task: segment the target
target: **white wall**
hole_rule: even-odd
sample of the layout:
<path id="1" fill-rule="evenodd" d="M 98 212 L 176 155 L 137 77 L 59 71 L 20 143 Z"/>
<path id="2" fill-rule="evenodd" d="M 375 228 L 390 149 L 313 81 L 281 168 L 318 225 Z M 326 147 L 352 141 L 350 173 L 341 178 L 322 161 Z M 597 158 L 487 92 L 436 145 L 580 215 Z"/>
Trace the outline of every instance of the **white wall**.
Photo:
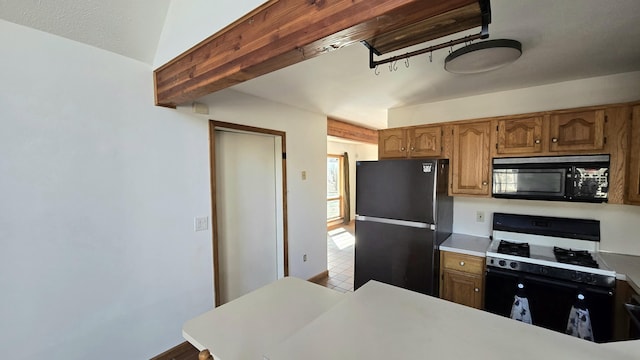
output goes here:
<path id="1" fill-rule="evenodd" d="M 489 236 L 491 232 L 492 213 L 496 212 L 550 216 L 595 219 L 600 221 L 601 227 L 601 250 L 610 252 L 640 255 L 640 234 L 638 230 L 638 222 L 640 218 L 640 206 L 557 202 L 521 200 L 456 197 L 454 201 L 454 232 L 483 236 Z M 476 211 L 484 211 L 486 220 L 482 223 L 476 222 Z"/>
<path id="2" fill-rule="evenodd" d="M 327 265 L 326 232 L 326 162 L 327 144 L 326 116 L 312 113 L 231 90 L 224 90 L 197 100 L 209 105 L 210 115 L 199 115 L 204 119 L 208 119 L 282 131 L 286 132 L 288 209 L 289 275 L 305 279 L 315 276 L 325 270 Z M 179 107 L 179 112 L 191 112 L 191 107 Z M 302 180 L 301 172 L 306 170 L 307 176 L 306 180 Z M 308 255 L 308 261 L 303 263 L 303 253 Z"/>
<path id="3" fill-rule="evenodd" d="M 356 161 L 377 160 L 378 156 L 378 149 L 377 145 L 361 143 L 334 141 L 329 140 L 327 143 L 327 155 L 342 155 L 346 152 L 349 157 L 349 174 L 350 196 L 350 214 L 352 221 L 355 217 L 356 193 Z"/>
<path id="4" fill-rule="evenodd" d="M 632 101 L 640 99 L 640 72 L 628 73 L 559 83 L 516 90 L 488 94 L 389 110 L 389 127 L 396 127 L 504 115 Z M 492 212 L 506 212 L 541 215 L 590 218 L 600 220 L 602 237 L 601 249 L 608 251 L 640 255 L 640 236 L 637 230 L 637 223 L 640 218 L 640 206 L 591 204 L 474 198 L 456 197 L 454 201 L 454 232 L 484 236 L 490 235 Z M 475 211 L 485 211 L 486 221 L 482 223 L 475 223 Z"/>
<path id="5" fill-rule="evenodd" d="M 579 107 L 585 106 L 618 103 L 633 101 L 640 99 L 640 71 L 578 80 L 507 91 L 498 92 L 475 96 L 398 108 L 390 109 L 388 123 L 390 128 L 404 126 L 496 116 Z"/>
<path id="6" fill-rule="evenodd" d="M 265 0 L 218 0 L 214 1 L 208 0 L 172 0 L 165 21 L 154 63 L 154 67 L 159 67 L 220 30 L 262 4 Z"/>
<path id="7" fill-rule="evenodd" d="M 210 214 L 208 144 L 207 122 L 200 119 L 153 105 L 152 70 L 149 65 L 75 42 L 0 20 L 0 45 L 3 49 L 0 73 L 0 337 L 0 357 L 15 359 L 135 359 L 149 358 L 182 341 L 181 329 L 183 322 L 212 307 L 211 236 L 209 231 L 194 233 L 194 216 Z"/>

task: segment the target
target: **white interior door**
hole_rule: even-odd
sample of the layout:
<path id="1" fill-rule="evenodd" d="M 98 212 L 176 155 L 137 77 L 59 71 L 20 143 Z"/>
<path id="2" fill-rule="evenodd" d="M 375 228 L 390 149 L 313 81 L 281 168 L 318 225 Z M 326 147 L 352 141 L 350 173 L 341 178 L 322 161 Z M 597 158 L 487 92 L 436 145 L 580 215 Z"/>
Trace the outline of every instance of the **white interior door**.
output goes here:
<path id="1" fill-rule="evenodd" d="M 216 193 L 218 228 L 218 259 L 220 302 L 224 304 L 262 286 L 271 283 L 284 275 L 282 203 L 282 140 L 279 136 L 221 130 L 215 130 L 216 180 Z"/>

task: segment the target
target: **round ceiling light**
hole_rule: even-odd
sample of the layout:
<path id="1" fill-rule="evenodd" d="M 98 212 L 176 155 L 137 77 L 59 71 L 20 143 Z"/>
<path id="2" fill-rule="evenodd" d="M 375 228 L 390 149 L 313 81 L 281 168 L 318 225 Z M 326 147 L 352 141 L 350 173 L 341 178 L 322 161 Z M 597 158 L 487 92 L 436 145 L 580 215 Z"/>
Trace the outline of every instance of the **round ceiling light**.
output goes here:
<path id="1" fill-rule="evenodd" d="M 476 43 L 474 43 L 454 51 L 445 58 L 445 70 L 452 73 L 465 74 L 470 74 L 483 72 L 493 70 L 509 64 L 515 61 L 521 56 L 522 52 L 521 43 L 515 40 L 503 39 L 497 39 Z"/>

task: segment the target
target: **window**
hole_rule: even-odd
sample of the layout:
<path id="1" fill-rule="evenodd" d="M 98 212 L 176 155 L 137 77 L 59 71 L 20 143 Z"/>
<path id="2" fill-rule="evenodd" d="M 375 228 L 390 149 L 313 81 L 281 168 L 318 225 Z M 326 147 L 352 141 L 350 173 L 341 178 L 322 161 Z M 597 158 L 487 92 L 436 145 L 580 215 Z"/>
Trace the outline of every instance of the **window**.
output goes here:
<path id="1" fill-rule="evenodd" d="M 342 183 L 343 175 L 343 163 L 344 157 L 341 155 L 329 155 L 327 158 L 327 222 L 343 219 L 343 181 Z"/>

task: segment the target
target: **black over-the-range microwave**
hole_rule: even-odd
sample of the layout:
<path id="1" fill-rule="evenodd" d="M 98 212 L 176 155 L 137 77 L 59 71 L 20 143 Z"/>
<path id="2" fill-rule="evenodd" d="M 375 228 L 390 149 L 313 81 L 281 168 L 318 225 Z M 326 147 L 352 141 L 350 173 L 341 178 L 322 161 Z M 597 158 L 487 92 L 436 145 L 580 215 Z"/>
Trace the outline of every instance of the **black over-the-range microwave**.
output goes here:
<path id="1" fill-rule="evenodd" d="M 606 202 L 608 198 L 610 156 L 606 155 L 586 155 L 580 156 L 521 157 L 517 158 L 493 158 L 493 197 L 502 198 L 565 201 L 588 202 Z"/>

